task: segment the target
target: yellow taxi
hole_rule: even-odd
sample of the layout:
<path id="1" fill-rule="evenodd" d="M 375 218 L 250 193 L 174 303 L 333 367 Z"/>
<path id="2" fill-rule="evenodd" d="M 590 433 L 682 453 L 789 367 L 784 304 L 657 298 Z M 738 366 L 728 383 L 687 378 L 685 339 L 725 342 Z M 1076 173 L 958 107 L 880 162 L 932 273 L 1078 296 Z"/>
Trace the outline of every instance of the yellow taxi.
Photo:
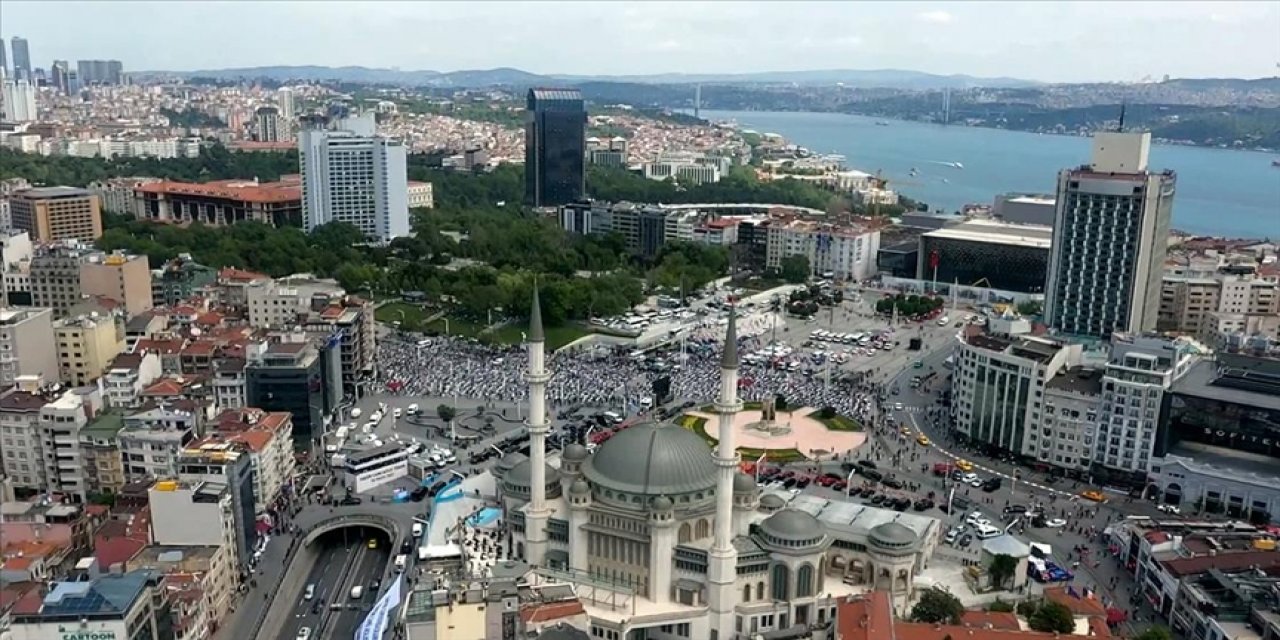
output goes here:
<path id="1" fill-rule="evenodd" d="M 971 472 L 974 467 L 972 463 L 964 459 L 956 460 L 955 466 L 960 470 L 966 472 Z"/>
<path id="2" fill-rule="evenodd" d="M 902 426 L 900 429 L 900 433 L 904 435 L 910 435 L 912 432 L 911 428 L 906 426 Z"/>
<path id="3" fill-rule="evenodd" d="M 370 549 L 376 549 L 377 547 L 377 540 L 372 538 L 368 540 L 367 547 Z"/>
<path id="4" fill-rule="evenodd" d="M 1079 495 L 1089 500 L 1101 503 L 1102 502 L 1106 502 L 1106 496 L 1101 492 L 1094 490 L 1086 490 Z"/>
<path id="5" fill-rule="evenodd" d="M 916 439 L 917 443 L 923 446 L 929 446 L 930 442 L 929 438 L 923 435 L 919 435 Z"/>

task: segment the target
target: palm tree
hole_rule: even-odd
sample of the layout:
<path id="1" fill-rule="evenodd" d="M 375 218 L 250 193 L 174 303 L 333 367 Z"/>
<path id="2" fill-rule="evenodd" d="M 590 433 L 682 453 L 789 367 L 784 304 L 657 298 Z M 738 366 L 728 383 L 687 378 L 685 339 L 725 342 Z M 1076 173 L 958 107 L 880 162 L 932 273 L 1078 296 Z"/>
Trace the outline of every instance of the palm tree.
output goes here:
<path id="1" fill-rule="evenodd" d="M 1017 560 L 1011 556 L 1004 554 L 999 554 L 994 556 L 988 570 L 992 586 L 1000 589 L 1004 589 L 1009 580 L 1013 577 L 1017 570 L 1018 564 Z"/>

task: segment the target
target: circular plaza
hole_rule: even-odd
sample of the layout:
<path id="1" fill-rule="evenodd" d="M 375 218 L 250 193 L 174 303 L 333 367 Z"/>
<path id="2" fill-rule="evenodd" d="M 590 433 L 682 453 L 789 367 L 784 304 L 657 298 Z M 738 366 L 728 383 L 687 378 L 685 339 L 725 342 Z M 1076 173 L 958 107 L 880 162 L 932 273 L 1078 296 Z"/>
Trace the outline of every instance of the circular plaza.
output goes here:
<path id="1" fill-rule="evenodd" d="M 834 412 L 831 408 L 817 409 L 812 407 L 778 408 L 769 403 L 747 402 L 733 417 L 733 426 L 737 448 L 744 462 L 753 462 L 763 456 L 775 463 L 839 458 L 861 446 L 868 439 L 861 424 L 850 418 Z M 718 442 L 719 417 L 712 406 L 708 405 L 685 413 L 679 420 L 680 425 L 696 433 L 713 445 Z"/>

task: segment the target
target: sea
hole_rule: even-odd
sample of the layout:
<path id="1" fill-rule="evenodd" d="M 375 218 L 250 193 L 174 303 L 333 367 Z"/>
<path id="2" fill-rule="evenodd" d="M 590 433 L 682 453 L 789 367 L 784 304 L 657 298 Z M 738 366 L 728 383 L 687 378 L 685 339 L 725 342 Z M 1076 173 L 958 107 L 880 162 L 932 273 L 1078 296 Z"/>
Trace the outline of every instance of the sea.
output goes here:
<path id="1" fill-rule="evenodd" d="M 870 173 L 880 170 L 891 188 L 936 210 L 956 211 L 968 203 L 992 203 L 996 195 L 1009 192 L 1054 193 L 1058 170 L 1088 163 L 1091 150 L 1089 138 L 951 125 L 941 125 L 832 113 L 701 111 L 701 117 L 715 121 L 735 121 L 741 128 L 776 134 L 815 153 L 844 155 L 848 167 Z M 1271 166 L 1280 154 L 1175 145 L 1154 144 L 1149 155 L 1152 170 L 1172 169 L 1178 175 L 1173 211 L 1173 228 L 1195 234 L 1280 240 L 1280 167 Z M 962 170 L 946 163 L 961 163 Z"/>

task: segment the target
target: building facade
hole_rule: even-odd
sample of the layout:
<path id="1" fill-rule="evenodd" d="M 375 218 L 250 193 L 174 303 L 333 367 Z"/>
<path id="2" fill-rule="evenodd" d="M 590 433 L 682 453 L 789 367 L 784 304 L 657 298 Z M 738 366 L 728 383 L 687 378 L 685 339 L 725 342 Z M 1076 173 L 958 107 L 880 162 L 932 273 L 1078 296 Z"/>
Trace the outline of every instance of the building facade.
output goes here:
<path id="1" fill-rule="evenodd" d="M 54 324 L 56 352 L 59 363 L 59 377 L 66 385 L 81 386 L 94 383 L 108 371 L 113 361 L 124 347 L 122 331 L 114 318 L 93 314 L 58 320 Z"/>
<path id="2" fill-rule="evenodd" d="M 67 640 L 74 638 L 117 640 L 165 640 L 172 637 L 172 622 L 169 615 L 169 606 L 161 574 L 143 569 L 120 574 L 99 575 L 87 581 L 53 582 L 44 598 L 16 606 L 10 613 L 10 630 L 13 640 Z"/>
<path id="3" fill-rule="evenodd" d="M 1253 273 L 1251 268 L 1240 269 L 1228 267 L 1207 277 L 1184 277 L 1167 275 L 1163 276 L 1157 330 L 1171 331 L 1203 337 L 1216 333 L 1209 320 L 1210 314 L 1217 314 L 1219 318 L 1227 318 L 1251 316 L 1280 316 L 1280 278 L 1275 276 L 1261 277 Z"/>
<path id="4" fill-rule="evenodd" d="M 1014 224 L 981 220 L 974 220 L 921 234 L 914 278 L 945 284 L 959 284 L 1026 293 L 1043 293 L 1047 276 L 1050 253 L 1052 227 Z"/>
<path id="5" fill-rule="evenodd" d="M 135 216 L 135 190 L 145 185 L 163 182 L 162 178 L 138 176 L 113 178 L 89 183 L 88 190 L 99 197 L 101 205 L 103 211 L 121 215 Z"/>
<path id="6" fill-rule="evenodd" d="M 118 303 L 124 310 L 128 318 L 152 309 L 153 297 L 149 259 L 146 255 L 126 255 L 120 252 L 110 254 L 90 253 L 80 266 L 80 288 L 83 295 L 100 297 Z"/>
<path id="7" fill-rule="evenodd" d="M 302 175 L 303 207 L 303 228 L 309 232 L 326 223 L 337 221 L 353 224 L 371 241 L 386 242 L 409 233 L 407 170 L 406 150 L 402 141 L 377 135 L 372 113 L 359 118 L 340 121 L 335 129 L 304 128 L 298 138 Z"/>
<path id="8" fill-rule="evenodd" d="M 302 224 L 302 189 L 300 184 L 286 181 L 262 182 L 254 180 L 226 180 L 203 183 L 188 183 L 169 181 L 141 184 L 133 190 L 132 214 L 136 219 L 179 224 L 200 223 L 211 226 L 220 226 L 251 221 L 278 226 L 297 226 Z"/>
<path id="9" fill-rule="evenodd" d="M 51 382 L 58 379 L 60 371 L 53 322 L 53 310 L 46 308 L 14 308 L 0 310 L 0 388 L 7 388 L 16 384 L 21 377 L 32 376 Z"/>
<path id="10" fill-rule="evenodd" d="M 1147 170 L 1150 134 L 1096 133 L 1093 139 L 1093 157 L 1090 166 L 1063 171 L 1059 174 L 1052 251 L 1046 288 L 1045 317 L 1050 327 L 1067 334 L 1106 339 L 1115 331 L 1138 333 L 1155 330 L 1176 179 L 1172 172 L 1154 173 Z"/>
<path id="11" fill-rule="evenodd" d="M 784 258 L 795 255 L 801 255 L 807 258 L 813 274 L 847 280 L 860 281 L 869 278 L 877 272 L 876 262 L 879 250 L 880 230 L 854 226 L 842 226 L 798 220 L 789 221 L 773 220 L 768 227 L 766 269 L 780 269 Z"/>
<path id="12" fill-rule="evenodd" d="M 39 187 L 16 192 L 9 196 L 10 219 L 14 228 L 28 232 L 33 242 L 46 243 L 63 240 L 94 241 L 103 233 L 100 204 L 97 196 L 85 189 L 66 187 Z"/>
<path id="13" fill-rule="evenodd" d="M 527 204 L 537 207 L 555 207 L 579 200 L 585 195 L 586 107 L 581 93 L 575 89 L 530 89 L 527 93 L 525 131 L 525 199 Z"/>

